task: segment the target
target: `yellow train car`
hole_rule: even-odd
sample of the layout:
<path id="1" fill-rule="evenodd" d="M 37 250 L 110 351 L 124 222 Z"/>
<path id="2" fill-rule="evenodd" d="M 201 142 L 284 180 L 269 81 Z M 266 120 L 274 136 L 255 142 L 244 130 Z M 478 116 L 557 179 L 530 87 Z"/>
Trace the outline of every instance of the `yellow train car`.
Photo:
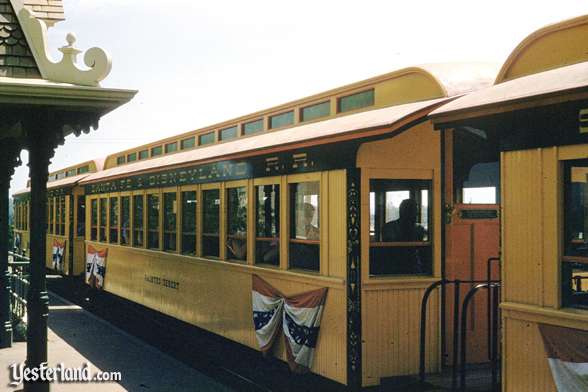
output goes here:
<path id="1" fill-rule="evenodd" d="M 86 226 L 85 197 L 83 188 L 78 186 L 78 182 L 89 175 L 102 169 L 105 160 L 92 160 L 49 173 L 47 188 L 47 232 L 46 267 L 56 273 L 71 276 L 81 275 L 85 268 L 85 232 Z M 29 217 L 30 189 L 28 188 L 14 193 L 15 227 L 15 246 L 18 252 L 27 253 L 29 245 Z"/>
<path id="2" fill-rule="evenodd" d="M 86 196 L 86 251 L 100 257 L 104 290 L 192 324 L 249 347 L 258 348 L 252 316 L 252 277 L 256 274 L 286 296 L 323 288 L 328 290 L 311 372 L 352 387 L 379 385 L 382 378 L 418 373 L 418 359 L 420 303 L 424 290 L 442 276 L 443 172 L 441 165 L 442 139 L 427 118 L 429 112 L 456 96 L 491 84 L 497 68 L 480 64 L 441 64 L 403 69 L 198 130 L 111 155 L 106 159 L 105 169 L 80 180 Z M 428 305 L 427 370 L 438 371 L 441 365 L 440 295 L 436 291 Z M 280 338 L 273 353 L 286 361 L 289 352 Z"/>
<path id="3" fill-rule="evenodd" d="M 527 392 L 586 390 L 586 373 L 588 330 L 588 294 L 584 280 L 588 271 L 587 231 L 588 180 L 588 16 L 582 16 L 542 28 L 529 36 L 516 47 L 502 67 L 493 86 L 470 94 L 435 110 L 431 115 L 436 127 L 447 135 L 458 129 L 468 129 L 487 140 L 493 138 L 498 141 L 495 151 L 500 154 L 500 192 L 502 288 L 501 301 L 502 331 L 502 391 Z"/>

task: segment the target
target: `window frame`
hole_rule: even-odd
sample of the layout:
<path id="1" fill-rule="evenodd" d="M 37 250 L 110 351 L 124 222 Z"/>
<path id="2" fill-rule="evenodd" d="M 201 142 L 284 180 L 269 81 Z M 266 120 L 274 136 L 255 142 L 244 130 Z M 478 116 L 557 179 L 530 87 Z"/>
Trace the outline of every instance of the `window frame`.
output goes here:
<path id="1" fill-rule="evenodd" d="M 130 247 L 138 249 L 147 249 L 146 244 L 146 207 L 146 199 L 144 191 L 133 191 L 130 193 L 131 199 L 131 242 Z M 141 245 L 135 245 L 135 231 L 136 233 L 135 224 L 135 197 L 140 196 L 142 199 L 142 209 L 141 213 L 142 221 L 142 227 L 141 229 L 143 241 Z"/>
<path id="2" fill-rule="evenodd" d="M 223 226 L 224 231 L 222 231 L 225 255 L 221 260 L 243 264 L 251 264 L 252 257 L 251 252 L 251 246 L 250 242 L 251 234 L 250 230 L 251 200 L 250 181 L 245 180 L 228 181 L 224 183 L 222 192 L 224 197 L 221 197 L 221 217 L 223 220 Z M 228 230 L 229 217 L 228 212 L 228 189 L 245 188 L 247 201 L 246 208 L 247 208 L 246 215 L 246 236 L 245 240 L 247 251 L 245 260 L 233 259 L 229 259 L 227 250 Z"/>
<path id="3" fill-rule="evenodd" d="M 161 250 L 170 253 L 181 254 L 179 249 L 181 230 L 181 226 L 179 226 L 181 209 L 181 201 L 180 199 L 181 195 L 179 187 L 169 187 L 165 188 L 161 188 L 161 200 L 160 209 L 161 233 L 160 237 L 162 242 L 161 243 Z M 165 194 L 169 194 L 171 193 L 175 194 L 176 207 L 175 218 L 175 237 L 176 235 L 175 244 L 175 250 L 166 250 L 164 244 L 164 238 L 166 233 L 165 226 Z"/>
<path id="4" fill-rule="evenodd" d="M 154 251 L 161 251 L 163 248 L 162 239 L 163 241 L 163 229 L 162 225 L 163 223 L 162 202 L 163 204 L 162 189 L 160 188 L 156 188 L 154 189 L 146 190 L 144 196 L 144 205 L 145 227 L 147 235 L 145 238 L 145 245 L 146 249 Z M 158 247 L 149 247 L 149 240 L 148 236 L 151 231 L 149 227 L 149 196 L 157 194 L 159 202 L 158 223 Z"/>
<path id="5" fill-rule="evenodd" d="M 118 244 L 122 246 L 128 247 L 132 247 L 132 241 L 133 229 L 132 220 L 133 216 L 132 212 L 132 203 L 133 201 L 132 196 L 132 192 L 128 191 L 118 193 L 119 199 L 119 240 Z M 122 203 L 123 197 L 129 197 L 129 216 L 128 239 L 128 244 L 123 244 L 121 240 L 122 236 L 123 224 L 123 212 Z"/>
<path id="6" fill-rule="evenodd" d="M 390 282 L 411 280 L 432 282 L 440 276 L 440 248 L 436 237 L 440 230 L 440 217 L 434 216 L 438 210 L 440 201 L 440 178 L 437 172 L 432 169 L 405 169 L 361 168 L 361 189 L 360 193 L 362 202 L 360 209 L 361 228 L 360 237 L 361 243 L 366 245 L 361 247 L 361 269 L 362 281 L 368 283 L 379 284 L 383 282 Z M 431 202 L 431 215 L 429 221 L 430 228 L 429 239 L 432 254 L 431 267 L 432 275 L 370 275 L 369 267 L 370 233 L 370 205 L 369 201 L 370 185 L 370 180 L 378 180 L 376 179 L 393 180 L 424 180 L 431 181 L 431 194 L 429 198 Z"/>
<path id="7" fill-rule="evenodd" d="M 199 194 L 198 215 L 199 219 L 197 223 L 198 237 L 197 241 L 198 241 L 197 247 L 199 256 L 211 260 L 225 260 L 226 256 L 224 239 L 225 237 L 225 227 L 223 214 L 224 208 L 224 183 L 219 182 L 217 183 L 213 183 L 201 184 Z M 220 206 L 219 207 L 219 257 L 204 255 L 202 241 L 203 243 L 204 232 L 204 228 L 202 227 L 204 214 L 204 208 L 203 204 L 204 200 L 204 192 L 210 190 L 215 190 L 215 189 L 219 191 Z"/>
<path id="8" fill-rule="evenodd" d="M 200 197 L 199 193 L 200 187 L 199 185 L 189 185 L 185 186 L 179 187 L 178 192 L 178 215 L 177 219 L 178 225 L 178 253 L 185 257 L 199 257 L 199 250 L 198 242 L 199 234 L 199 225 L 198 221 L 199 217 Z M 183 243 L 184 233 L 183 229 L 184 209 L 183 201 L 182 197 L 184 192 L 195 192 L 196 206 L 194 213 L 194 222 L 195 226 L 194 235 L 194 245 L 193 254 L 189 254 L 183 253 Z"/>
<path id="9" fill-rule="evenodd" d="M 284 200 L 288 198 L 288 192 L 283 191 L 288 187 L 285 176 L 276 176 L 274 177 L 256 178 L 251 183 L 250 197 L 252 206 L 252 213 L 251 226 L 248 230 L 252 237 L 251 264 L 257 267 L 266 268 L 287 270 L 287 257 L 284 248 L 288 248 L 285 243 L 288 237 L 284 237 L 284 232 L 285 228 L 288 224 L 287 219 L 284 219 L 284 210 L 288 207 Z M 260 262 L 256 262 L 257 242 L 257 206 L 256 187 L 266 185 L 278 185 L 280 190 L 279 199 L 279 209 L 277 212 L 279 216 L 278 248 L 279 252 L 278 265 Z"/>
<path id="10" fill-rule="evenodd" d="M 280 250 L 281 254 L 285 249 L 286 253 L 280 259 L 285 258 L 284 263 L 280 260 L 280 267 L 284 265 L 285 269 L 299 273 L 303 273 L 315 275 L 328 275 L 327 241 L 328 235 L 328 205 L 327 201 L 328 189 L 324 189 L 327 181 L 323 181 L 323 176 L 328 176 L 328 171 L 318 172 L 290 175 L 286 175 L 285 187 L 281 187 L 281 202 L 286 208 L 286 214 L 281 214 L 281 223 L 280 243 L 284 245 Z M 290 185 L 306 182 L 319 182 L 319 238 L 318 242 L 319 248 L 319 267 L 318 271 L 290 267 L 290 247 L 292 220 L 292 216 L 290 194 Z M 285 227 L 281 224 L 285 223 Z"/>

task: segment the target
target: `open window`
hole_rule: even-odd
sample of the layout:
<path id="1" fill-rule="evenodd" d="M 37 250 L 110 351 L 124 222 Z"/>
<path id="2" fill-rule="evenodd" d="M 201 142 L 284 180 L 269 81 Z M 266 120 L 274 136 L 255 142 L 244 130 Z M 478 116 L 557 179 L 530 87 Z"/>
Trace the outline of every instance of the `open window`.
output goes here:
<path id="1" fill-rule="evenodd" d="M 269 184 L 267 185 L 258 185 L 255 187 L 256 197 L 256 227 L 255 250 L 255 263 L 277 266 L 279 265 L 279 260 L 280 206 L 280 188 L 279 184 Z"/>
<path id="2" fill-rule="evenodd" d="M 290 268 L 295 268 L 319 272 L 320 270 L 320 181 L 293 183 L 289 184 L 290 190 L 290 217 L 289 262 Z"/>
<path id="3" fill-rule="evenodd" d="M 586 237 L 588 233 L 588 160 L 566 162 L 564 169 L 564 236 L 562 270 L 562 306 L 588 308 L 588 241 Z"/>
<path id="4" fill-rule="evenodd" d="M 226 193 L 227 212 L 226 219 L 227 230 L 226 243 L 227 259 L 232 260 L 245 261 L 247 256 L 247 188 L 244 186 L 227 188 Z"/>
<path id="5" fill-rule="evenodd" d="M 202 256 L 207 257 L 220 257 L 220 202 L 220 189 L 207 189 L 202 191 Z"/>
<path id="6" fill-rule="evenodd" d="M 497 136 L 492 132 L 471 127 L 459 127 L 453 131 L 453 167 L 454 197 L 456 204 L 499 204 L 500 188 L 500 159 Z"/>
<path id="7" fill-rule="evenodd" d="M 432 203 L 431 180 L 411 180 L 371 179 L 369 198 L 370 207 L 369 228 L 370 232 L 369 261 L 369 273 L 374 276 L 391 275 L 432 275 L 432 258 L 431 207 Z"/>

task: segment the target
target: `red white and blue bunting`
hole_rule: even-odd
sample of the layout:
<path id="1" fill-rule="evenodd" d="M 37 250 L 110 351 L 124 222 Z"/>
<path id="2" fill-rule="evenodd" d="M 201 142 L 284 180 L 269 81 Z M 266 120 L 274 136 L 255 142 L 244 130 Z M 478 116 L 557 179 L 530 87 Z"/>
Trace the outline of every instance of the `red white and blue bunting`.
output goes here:
<path id="1" fill-rule="evenodd" d="M 106 261 L 107 253 L 108 249 L 100 250 L 95 249 L 92 245 L 87 245 L 86 263 L 85 280 L 87 284 L 94 288 L 99 289 L 103 289 L 104 285 L 105 272 L 106 266 Z"/>
<path id="2" fill-rule="evenodd" d="M 287 357 L 291 370 L 297 372 L 304 372 L 312 367 L 314 353 L 317 342 L 327 289 L 323 288 L 292 296 L 286 297 L 256 274 L 252 276 L 252 293 L 253 319 L 257 338 L 261 351 L 265 354 L 269 353 L 281 326 L 285 338 Z"/>
<path id="3" fill-rule="evenodd" d="M 568 328 L 545 324 L 539 324 L 539 330 L 543 339 L 545 349 L 548 361 L 556 387 L 558 392 L 579 392 L 588 391 L 588 331 Z"/>

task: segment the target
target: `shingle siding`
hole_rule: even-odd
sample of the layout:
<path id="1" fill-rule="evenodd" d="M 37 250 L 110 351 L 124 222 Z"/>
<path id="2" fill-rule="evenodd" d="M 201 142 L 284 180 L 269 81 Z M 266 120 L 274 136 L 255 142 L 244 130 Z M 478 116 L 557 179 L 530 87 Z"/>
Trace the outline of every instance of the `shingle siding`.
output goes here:
<path id="1" fill-rule="evenodd" d="M 22 30 L 19 24 L 11 4 L 9 0 L 0 0 L 0 77 L 7 77 L 30 78 L 41 78 L 40 73 Z M 29 0 L 40 2 L 44 0 Z"/>

